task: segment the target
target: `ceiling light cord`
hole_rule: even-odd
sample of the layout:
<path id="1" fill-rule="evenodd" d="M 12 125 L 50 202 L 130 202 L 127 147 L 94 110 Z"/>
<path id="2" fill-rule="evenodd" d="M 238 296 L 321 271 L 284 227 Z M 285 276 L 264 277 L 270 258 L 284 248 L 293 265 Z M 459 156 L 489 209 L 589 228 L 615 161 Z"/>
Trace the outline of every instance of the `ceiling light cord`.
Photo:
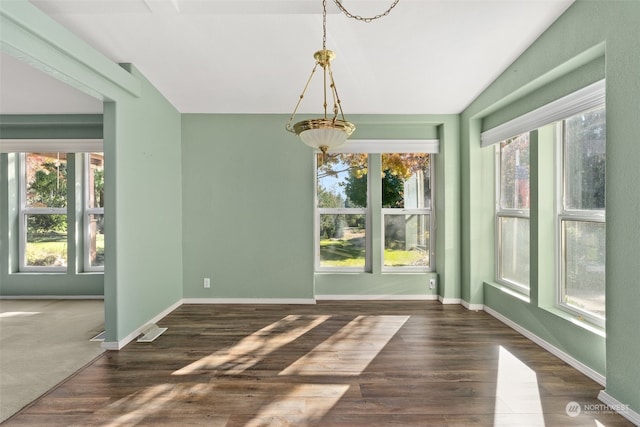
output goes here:
<path id="1" fill-rule="evenodd" d="M 340 0 L 333 0 L 338 7 L 347 17 L 360 21 L 368 23 L 380 18 L 387 16 L 396 5 L 398 4 L 399 0 L 395 0 L 388 9 L 384 12 L 380 14 L 376 15 L 372 17 L 361 17 L 363 16 L 353 14 L 346 9 L 342 4 Z"/>

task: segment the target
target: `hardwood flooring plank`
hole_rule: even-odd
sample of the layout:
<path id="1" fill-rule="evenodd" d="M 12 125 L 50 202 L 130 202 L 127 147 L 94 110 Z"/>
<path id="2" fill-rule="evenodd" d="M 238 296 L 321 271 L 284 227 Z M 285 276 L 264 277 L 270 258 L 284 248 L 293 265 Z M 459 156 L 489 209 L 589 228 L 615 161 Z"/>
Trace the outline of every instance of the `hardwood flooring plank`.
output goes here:
<path id="1" fill-rule="evenodd" d="M 350 301 L 346 302 L 324 302 L 314 305 L 183 305 L 157 323 L 169 329 L 153 343 L 131 343 L 119 352 L 108 352 L 5 422 L 6 426 L 274 426 L 494 426 L 595 426 L 597 421 L 608 427 L 632 425 L 618 414 L 600 413 L 568 417 L 565 405 L 573 400 L 581 405 L 598 404 L 597 396 L 602 387 L 489 315 L 429 301 Z"/>

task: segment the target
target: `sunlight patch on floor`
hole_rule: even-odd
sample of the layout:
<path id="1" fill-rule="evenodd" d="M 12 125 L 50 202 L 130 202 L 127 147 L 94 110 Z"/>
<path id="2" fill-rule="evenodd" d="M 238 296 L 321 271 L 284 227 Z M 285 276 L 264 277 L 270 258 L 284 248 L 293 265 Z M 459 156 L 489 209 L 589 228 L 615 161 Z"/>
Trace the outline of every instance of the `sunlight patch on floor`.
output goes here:
<path id="1" fill-rule="evenodd" d="M 337 332 L 279 373 L 279 375 L 321 375 L 326 374 L 352 376 L 360 375 L 391 339 L 406 322 L 410 316 L 401 316 L 385 315 L 383 316 L 358 316 Z"/>
<path id="2" fill-rule="evenodd" d="M 497 384 L 494 417 L 494 427 L 518 425 L 534 427 L 544 427 L 545 423 L 539 391 L 537 376 L 535 372 L 505 348 L 500 345 L 497 379 Z"/>
<path id="3" fill-rule="evenodd" d="M 291 425 L 289 422 L 293 420 L 297 420 L 305 425 L 310 425 L 320 421 L 325 414 L 339 401 L 349 388 L 349 384 L 301 384 L 295 386 L 287 395 L 277 399 L 262 408 L 259 412 L 252 420 L 244 425 L 248 427 L 258 427 L 266 425 L 265 422 L 270 417 L 277 417 L 285 425 Z M 290 413 L 292 408 L 296 409 L 294 413 Z M 275 425 L 270 422 L 269 425 Z"/>
<path id="4" fill-rule="evenodd" d="M 112 427 L 133 426 L 137 424 L 147 416 L 160 410 L 173 399 L 177 396 L 174 390 L 175 385 L 167 384 L 160 384 L 160 385 L 149 387 L 139 392 L 130 395 L 115 402 L 107 407 L 107 411 L 112 411 L 116 410 L 119 413 L 126 412 L 116 417 L 111 421 L 104 425 L 104 427 Z"/>
<path id="5" fill-rule="evenodd" d="M 219 370 L 232 375 L 241 373 L 254 366 L 271 353 L 290 343 L 317 326 L 329 319 L 330 315 L 314 316 L 288 315 L 282 319 L 244 338 L 230 348 L 218 351 L 208 356 L 202 358 L 174 372 L 173 375 L 187 375 L 202 370 Z"/>
<path id="6" fill-rule="evenodd" d="M 36 315 L 41 313 L 39 312 L 3 312 L 5 313 L 0 313 L 0 318 L 21 317 L 31 316 Z"/>

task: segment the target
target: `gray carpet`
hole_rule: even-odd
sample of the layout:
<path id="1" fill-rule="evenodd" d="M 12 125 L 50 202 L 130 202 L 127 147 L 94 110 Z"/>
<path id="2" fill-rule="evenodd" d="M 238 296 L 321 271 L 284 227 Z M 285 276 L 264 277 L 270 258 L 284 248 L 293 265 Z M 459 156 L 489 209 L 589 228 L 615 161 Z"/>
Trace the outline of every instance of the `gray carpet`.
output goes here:
<path id="1" fill-rule="evenodd" d="M 104 320 L 104 306 L 101 300 L 2 300 L 0 302 L 0 423 L 46 392 L 103 352 L 99 342 L 88 341 L 103 330 Z"/>

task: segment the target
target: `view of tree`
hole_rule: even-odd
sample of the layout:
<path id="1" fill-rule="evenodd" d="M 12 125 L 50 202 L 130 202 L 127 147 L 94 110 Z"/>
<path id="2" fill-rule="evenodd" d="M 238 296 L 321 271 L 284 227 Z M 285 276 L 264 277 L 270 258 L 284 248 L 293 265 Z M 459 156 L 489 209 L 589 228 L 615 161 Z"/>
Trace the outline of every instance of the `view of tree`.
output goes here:
<path id="1" fill-rule="evenodd" d="M 500 202 L 501 207 L 507 209 L 526 209 L 530 208 L 529 191 L 530 167 L 529 140 L 529 132 L 506 140 L 500 144 L 501 163 Z"/>
<path id="2" fill-rule="evenodd" d="M 104 169 L 100 168 L 93 169 L 94 181 L 94 198 L 96 207 L 104 207 Z"/>
<path id="3" fill-rule="evenodd" d="M 567 178 L 567 208 L 584 210 L 591 209 L 601 210 L 605 208 L 605 158 L 606 140 L 605 109 L 600 109 L 575 116 L 565 121 L 565 146 L 568 171 Z"/>
<path id="4" fill-rule="evenodd" d="M 368 170 L 367 155 L 363 153 L 328 153 L 319 169 L 318 175 L 319 179 L 326 176 L 336 176 L 347 171 L 348 175 L 344 184 L 346 198 L 344 207 L 366 207 L 366 187 Z M 400 207 L 403 199 L 404 183 L 410 176 L 418 171 L 427 171 L 429 167 L 429 155 L 425 153 L 389 153 L 382 156 L 382 179 L 383 207 Z M 324 208 L 328 206 L 318 205 Z"/>
<path id="5" fill-rule="evenodd" d="M 67 167 L 66 162 L 54 162 L 47 157 L 35 171 L 32 179 L 29 183 L 27 190 L 27 201 L 29 206 L 34 207 L 41 207 L 62 208 L 66 207 L 67 201 Z M 66 232 L 66 215 L 30 215 L 28 218 L 28 230 L 35 233 L 54 232 Z"/>

